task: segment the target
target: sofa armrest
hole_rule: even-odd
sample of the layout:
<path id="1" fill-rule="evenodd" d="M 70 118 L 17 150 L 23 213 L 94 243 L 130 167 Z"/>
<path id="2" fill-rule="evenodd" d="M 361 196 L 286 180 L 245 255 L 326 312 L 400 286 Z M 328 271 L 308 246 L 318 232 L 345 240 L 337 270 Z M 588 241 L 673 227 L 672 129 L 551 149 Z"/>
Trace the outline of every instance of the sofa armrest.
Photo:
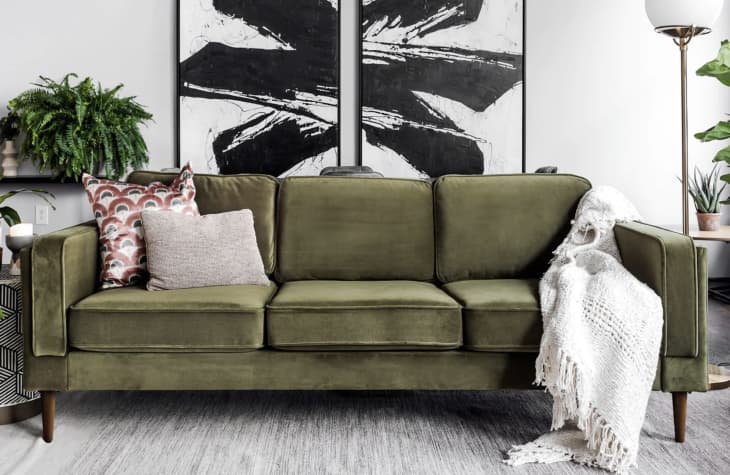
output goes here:
<path id="1" fill-rule="evenodd" d="M 98 233 L 96 223 L 89 222 L 47 234 L 40 237 L 36 240 L 31 252 L 31 289 L 25 289 L 24 294 L 32 298 L 32 349 L 34 356 L 64 356 L 67 351 L 67 329 L 66 320 L 68 307 L 94 292 L 99 278 L 98 267 L 99 254 Z"/>
<path id="2" fill-rule="evenodd" d="M 615 235 L 624 266 L 640 280 L 652 288 L 661 298 L 664 311 L 664 331 L 662 357 L 698 358 L 703 350 L 700 344 L 700 331 L 706 327 L 706 307 L 699 304 L 707 297 L 699 293 L 705 286 L 700 284 L 702 279 L 706 280 L 706 275 L 700 275 L 698 259 L 705 259 L 705 254 L 697 253 L 692 239 L 686 235 L 638 222 L 618 224 L 615 228 Z"/>

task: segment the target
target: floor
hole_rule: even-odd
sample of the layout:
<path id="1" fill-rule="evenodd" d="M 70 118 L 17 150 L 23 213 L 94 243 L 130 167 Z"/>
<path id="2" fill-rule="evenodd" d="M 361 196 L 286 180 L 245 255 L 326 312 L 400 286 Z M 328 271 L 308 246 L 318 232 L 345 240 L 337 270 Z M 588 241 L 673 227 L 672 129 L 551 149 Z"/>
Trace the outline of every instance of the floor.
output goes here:
<path id="1" fill-rule="evenodd" d="M 59 395 L 55 443 L 49 445 L 40 441 L 40 416 L 12 426 L 0 426 L 0 473 L 88 474 L 289 473 L 465 474 L 478 473 L 532 474 L 575 473 L 604 473 L 567 463 L 548 466 L 507 467 L 500 462 L 509 446 L 531 440 L 550 427 L 550 398 L 541 391 L 433 392 L 258 392 L 84 392 Z M 639 467 L 632 473 L 651 474 L 730 474 L 730 390 L 690 394 L 687 443 L 677 445 L 672 439 L 671 397 L 662 393 L 653 393 L 643 431 Z M 712 302 L 710 308 L 710 348 L 712 362 L 730 361 L 730 307 Z"/>
<path id="2" fill-rule="evenodd" d="M 730 305 L 720 303 L 714 300 L 710 300 L 708 321 L 710 358 L 711 362 L 716 363 L 725 362 L 730 364 Z"/>

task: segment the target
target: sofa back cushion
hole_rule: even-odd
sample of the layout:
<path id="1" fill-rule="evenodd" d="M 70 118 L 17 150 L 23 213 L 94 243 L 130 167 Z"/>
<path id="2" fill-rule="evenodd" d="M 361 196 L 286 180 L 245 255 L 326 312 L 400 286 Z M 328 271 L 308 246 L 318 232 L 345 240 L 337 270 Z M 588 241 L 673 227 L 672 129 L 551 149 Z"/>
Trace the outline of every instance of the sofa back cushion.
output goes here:
<path id="1" fill-rule="evenodd" d="M 342 177 L 292 177 L 281 181 L 279 195 L 277 277 L 280 282 L 318 279 L 341 280 L 432 280 L 434 276 L 434 241 L 432 188 L 430 183 L 416 180 Z"/>
<path id="2" fill-rule="evenodd" d="M 267 175 L 197 175 L 193 176 L 197 192 L 196 199 L 200 214 L 210 214 L 249 209 L 253 212 L 257 242 L 267 274 L 273 274 L 275 266 L 275 225 L 277 182 L 275 178 Z M 143 171 L 135 171 L 126 180 L 131 183 L 146 185 L 154 181 L 159 181 L 168 185 L 178 174 Z"/>
<path id="3" fill-rule="evenodd" d="M 516 278 L 538 278 L 546 271 L 554 249 L 561 243 L 568 231 L 579 200 L 592 187 L 586 179 L 570 175 L 526 174 L 522 175 L 466 176 L 443 176 L 434 184 L 436 236 L 436 270 L 438 279 L 443 283 L 471 279 Z"/>

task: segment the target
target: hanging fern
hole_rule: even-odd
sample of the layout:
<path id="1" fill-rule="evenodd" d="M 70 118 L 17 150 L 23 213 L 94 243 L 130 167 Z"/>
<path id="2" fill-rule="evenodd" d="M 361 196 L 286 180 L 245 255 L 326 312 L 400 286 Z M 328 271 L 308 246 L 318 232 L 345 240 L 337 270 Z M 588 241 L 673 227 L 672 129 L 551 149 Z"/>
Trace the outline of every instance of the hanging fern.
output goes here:
<path id="1" fill-rule="evenodd" d="M 83 173 L 96 173 L 103 167 L 107 177 L 118 178 L 126 174 L 130 168 L 139 169 L 148 163 L 148 149 L 140 131 L 140 125 L 153 118 L 133 97 L 119 97 L 118 93 L 123 86 L 119 85 L 112 89 L 104 89 L 88 77 L 74 85 L 69 79 L 79 77 L 74 73 L 66 75 L 59 83 L 41 76 L 39 83 L 34 83 L 36 87 L 22 93 L 10 102 L 9 108 L 20 117 L 20 129 L 26 133 L 26 138 L 21 147 L 21 153 L 30 158 L 40 171 L 48 171 L 77 181 Z"/>

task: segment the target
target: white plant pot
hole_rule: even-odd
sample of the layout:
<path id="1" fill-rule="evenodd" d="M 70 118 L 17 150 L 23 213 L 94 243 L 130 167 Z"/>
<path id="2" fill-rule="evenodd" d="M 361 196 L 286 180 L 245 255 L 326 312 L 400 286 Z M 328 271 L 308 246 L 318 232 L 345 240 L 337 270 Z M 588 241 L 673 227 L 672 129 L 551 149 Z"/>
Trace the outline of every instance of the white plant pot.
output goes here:
<path id="1" fill-rule="evenodd" d="M 1 163 L 3 171 L 3 176 L 9 177 L 13 177 L 17 176 L 18 162 L 17 158 L 18 156 L 18 152 L 16 148 L 13 140 L 6 140 L 4 146 L 2 153 L 3 159 Z"/>

